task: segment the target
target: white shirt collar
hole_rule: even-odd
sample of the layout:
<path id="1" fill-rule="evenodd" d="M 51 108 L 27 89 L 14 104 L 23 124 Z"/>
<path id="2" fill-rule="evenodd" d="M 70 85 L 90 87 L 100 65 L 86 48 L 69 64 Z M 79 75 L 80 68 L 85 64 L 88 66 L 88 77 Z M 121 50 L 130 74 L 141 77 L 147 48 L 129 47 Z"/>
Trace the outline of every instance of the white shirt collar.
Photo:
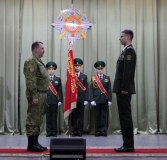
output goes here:
<path id="1" fill-rule="evenodd" d="M 102 75 L 98 74 L 98 77 L 102 76 L 100 77 L 103 78 L 103 73 Z"/>
<path id="2" fill-rule="evenodd" d="M 78 73 L 78 78 L 80 76 L 80 72 L 77 73 L 75 72 L 76 77 Z"/>

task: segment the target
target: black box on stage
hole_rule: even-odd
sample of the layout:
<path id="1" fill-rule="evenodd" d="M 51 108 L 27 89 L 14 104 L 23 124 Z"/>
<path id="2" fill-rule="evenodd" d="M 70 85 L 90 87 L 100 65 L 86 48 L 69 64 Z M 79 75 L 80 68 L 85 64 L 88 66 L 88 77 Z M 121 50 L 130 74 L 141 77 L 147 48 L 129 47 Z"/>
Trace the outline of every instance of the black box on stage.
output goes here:
<path id="1" fill-rule="evenodd" d="M 52 138 L 50 141 L 50 159 L 75 159 L 86 159 L 86 139 L 84 138 L 78 138 L 80 137 L 72 138 L 60 138 L 56 137 L 58 138 Z"/>

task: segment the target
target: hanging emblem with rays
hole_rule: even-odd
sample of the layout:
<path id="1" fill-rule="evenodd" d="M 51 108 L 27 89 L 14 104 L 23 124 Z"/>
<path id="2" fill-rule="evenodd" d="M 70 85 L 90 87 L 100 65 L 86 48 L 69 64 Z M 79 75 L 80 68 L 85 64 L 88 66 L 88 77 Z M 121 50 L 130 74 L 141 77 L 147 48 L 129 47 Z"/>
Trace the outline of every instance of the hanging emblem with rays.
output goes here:
<path id="1" fill-rule="evenodd" d="M 66 10 L 61 11 L 61 12 L 58 17 L 56 21 L 51 25 L 54 26 L 58 31 L 59 35 L 59 39 L 65 38 L 63 39 L 70 40 L 71 38 L 72 45 L 77 40 L 86 38 L 86 33 L 88 28 L 94 24 L 88 22 L 85 12 L 83 12 L 80 10 L 74 8 L 72 3 L 70 8 Z M 77 16 L 78 13 L 78 18 Z"/>

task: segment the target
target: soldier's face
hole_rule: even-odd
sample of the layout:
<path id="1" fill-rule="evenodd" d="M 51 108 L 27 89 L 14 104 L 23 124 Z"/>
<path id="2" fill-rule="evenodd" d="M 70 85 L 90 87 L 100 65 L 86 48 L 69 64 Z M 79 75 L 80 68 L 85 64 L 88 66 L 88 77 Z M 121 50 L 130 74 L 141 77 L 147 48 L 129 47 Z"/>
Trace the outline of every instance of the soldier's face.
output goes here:
<path id="1" fill-rule="evenodd" d="M 48 71 L 50 76 L 54 75 L 55 70 L 53 68 L 49 68 Z"/>
<path id="2" fill-rule="evenodd" d="M 39 47 L 35 49 L 37 50 L 36 51 L 38 58 L 42 58 L 43 57 L 45 52 L 43 44 L 39 43 Z"/>
<path id="3" fill-rule="evenodd" d="M 103 75 L 104 68 L 97 68 L 96 71 L 97 69 L 97 73 L 101 75 L 102 73 Z"/>
<path id="4" fill-rule="evenodd" d="M 81 66 L 74 66 L 75 70 L 76 73 L 80 72 Z"/>
<path id="5" fill-rule="evenodd" d="M 121 33 L 120 38 L 119 37 L 120 43 L 125 46 L 127 46 L 125 45 L 129 42 L 130 36 L 124 33 Z"/>

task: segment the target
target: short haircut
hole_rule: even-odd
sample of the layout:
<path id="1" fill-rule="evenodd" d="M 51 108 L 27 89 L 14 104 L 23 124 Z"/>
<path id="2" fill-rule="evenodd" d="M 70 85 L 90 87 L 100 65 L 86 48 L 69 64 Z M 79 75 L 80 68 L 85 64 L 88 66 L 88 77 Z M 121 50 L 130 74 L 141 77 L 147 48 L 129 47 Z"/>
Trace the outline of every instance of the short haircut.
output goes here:
<path id="1" fill-rule="evenodd" d="M 37 47 L 38 48 L 39 47 L 39 43 L 44 44 L 41 42 L 37 41 L 33 43 L 31 47 L 31 51 L 35 50 L 33 49 Z"/>
<path id="2" fill-rule="evenodd" d="M 132 30 L 127 29 L 125 30 L 124 30 L 120 33 L 124 33 L 129 35 L 130 37 L 131 42 L 133 39 L 133 37 L 134 35 Z"/>

